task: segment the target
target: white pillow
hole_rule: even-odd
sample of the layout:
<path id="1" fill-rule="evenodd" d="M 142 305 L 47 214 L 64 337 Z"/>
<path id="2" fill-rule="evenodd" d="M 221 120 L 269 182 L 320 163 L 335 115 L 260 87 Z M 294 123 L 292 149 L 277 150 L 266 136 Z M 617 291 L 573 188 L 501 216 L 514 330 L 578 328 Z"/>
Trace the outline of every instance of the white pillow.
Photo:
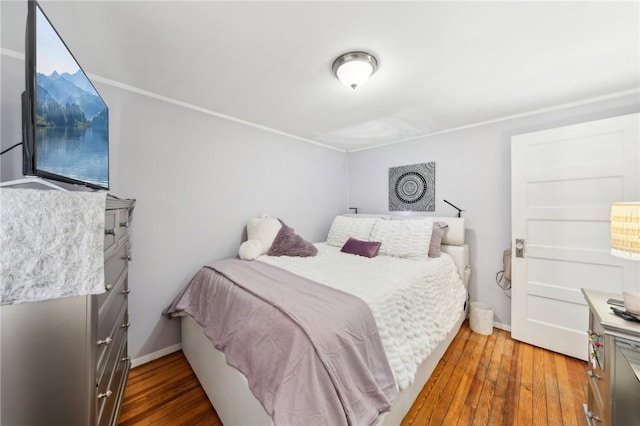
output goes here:
<path id="1" fill-rule="evenodd" d="M 262 217 L 249 220 L 247 227 L 247 234 L 248 240 L 259 240 L 262 245 L 260 254 L 265 254 L 270 248 L 279 231 L 282 226 L 281 222 L 277 219 L 264 215 Z"/>
<path id="2" fill-rule="evenodd" d="M 326 243 L 333 246 L 342 247 L 350 237 L 361 240 L 368 241 L 375 223 L 381 219 L 370 217 L 364 217 L 360 218 L 356 217 L 336 216 L 334 219 L 328 234 Z"/>
<path id="3" fill-rule="evenodd" d="M 377 241 L 382 243 L 378 254 L 413 259 L 427 259 L 432 232 L 433 224 L 433 219 L 430 218 L 421 220 L 402 220 L 394 221 L 380 220 L 376 222 L 371 233 L 370 241 Z"/>
<path id="4" fill-rule="evenodd" d="M 245 260 L 253 260 L 262 254 L 263 254 L 263 247 L 261 241 L 256 239 L 249 239 L 240 245 L 239 250 L 239 255 L 240 259 Z"/>

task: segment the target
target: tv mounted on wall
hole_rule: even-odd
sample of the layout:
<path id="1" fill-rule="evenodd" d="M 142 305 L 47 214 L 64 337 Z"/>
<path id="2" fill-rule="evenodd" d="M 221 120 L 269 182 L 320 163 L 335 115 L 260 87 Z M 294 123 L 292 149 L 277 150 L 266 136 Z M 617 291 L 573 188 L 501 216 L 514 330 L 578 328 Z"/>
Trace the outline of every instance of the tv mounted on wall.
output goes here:
<path id="1" fill-rule="evenodd" d="M 108 107 L 82 69 L 37 2 L 29 0 L 28 5 L 25 57 L 26 69 L 26 89 L 22 96 L 23 152 L 23 175 L 34 176 L 85 186 L 96 189 L 109 189 L 109 142 Z"/>

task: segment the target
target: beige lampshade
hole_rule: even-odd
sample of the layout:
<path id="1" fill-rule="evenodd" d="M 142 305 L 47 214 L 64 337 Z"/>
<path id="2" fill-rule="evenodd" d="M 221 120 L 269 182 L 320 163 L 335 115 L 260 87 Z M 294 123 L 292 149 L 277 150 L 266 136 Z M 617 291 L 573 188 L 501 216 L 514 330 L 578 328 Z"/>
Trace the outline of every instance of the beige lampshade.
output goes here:
<path id="1" fill-rule="evenodd" d="M 632 202 L 630 203 L 613 203 L 611 210 L 610 224 L 611 234 L 611 254 L 622 258 L 640 261 L 640 202 Z"/>

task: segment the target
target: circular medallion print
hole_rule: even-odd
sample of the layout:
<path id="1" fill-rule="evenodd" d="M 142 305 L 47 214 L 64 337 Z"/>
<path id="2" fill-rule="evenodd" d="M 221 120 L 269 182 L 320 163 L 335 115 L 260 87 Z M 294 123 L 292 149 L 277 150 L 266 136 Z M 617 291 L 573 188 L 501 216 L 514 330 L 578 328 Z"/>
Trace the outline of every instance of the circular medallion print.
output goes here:
<path id="1" fill-rule="evenodd" d="M 419 172 L 406 172 L 397 179 L 395 186 L 395 194 L 399 200 L 405 203 L 412 204 L 417 202 L 424 198 L 427 192 L 427 183 L 424 177 Z"/>

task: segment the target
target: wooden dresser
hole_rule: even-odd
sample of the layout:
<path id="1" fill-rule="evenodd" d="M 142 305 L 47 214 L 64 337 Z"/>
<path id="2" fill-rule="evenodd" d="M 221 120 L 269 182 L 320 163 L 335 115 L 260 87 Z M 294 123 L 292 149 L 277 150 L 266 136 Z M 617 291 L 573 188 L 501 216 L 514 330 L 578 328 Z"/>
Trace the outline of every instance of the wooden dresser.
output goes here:
<path id="1" fill-rule="evenodd" d="M 128 264 L 131 259 L 130 226 L 135 201 L 107 196 L 105 218 L 105 293 L 91 296 L 81 296 L 4 306 L 0 308 L 0 358 L 1 390 L 0 425 L 116 425 L 128 373 L 131 363 L 127 348 L 128 314 Z"/>

